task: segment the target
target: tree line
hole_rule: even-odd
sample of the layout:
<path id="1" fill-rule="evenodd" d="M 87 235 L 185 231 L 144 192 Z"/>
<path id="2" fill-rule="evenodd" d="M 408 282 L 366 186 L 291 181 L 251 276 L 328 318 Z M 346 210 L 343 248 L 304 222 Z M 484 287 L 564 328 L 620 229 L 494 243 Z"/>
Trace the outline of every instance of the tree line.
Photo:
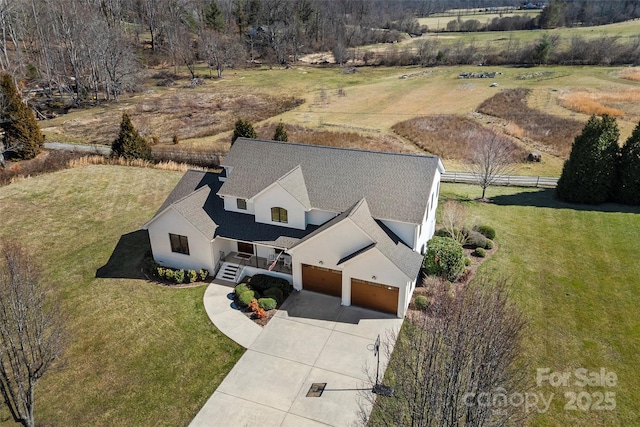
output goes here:
<path id="1" fill-rule="evenodd" d="M 513 5 L 513 1 L 456 0 L 141 0 L 14 0 L 0 3 L 0 70 L 14 75 L 17 81 L 30 83 L 27 88 L 49 100 L 57 96 L 71 97 L 73 104 L 89 100 L 117 100 L 121 93 L 136 89 L 147 67 L 169 63 L 175 68 L 186 67 L 192 78 L 196 77 L 195 64 L 206 63 L 219 78 L 225 69 L 243 63 L 247 60 L 281 64 L 297 61 L 301 54 L 320 51 L 333 51 L 341 63 L 349 59 L 349 49 L 372 43 L 398 41 L 402 33 L 417 35 L 429 29 L 419 25 L 417 18 L 457 8 L 485 8 L 490 6 Z M 536 27 L 547 28 L 577 21 L 592 24 L 632 18 L 640 14 L 639 0 L 615 2 L 553 0 L 543 11 L 536 23 Z M 435 50 L 440 63 L 465 63 L 474 51 L 474 45 Z M 525 27 L 530 24 L 515 18 L 503 18 L 496 21 L 491 29 Z M 519 59 L 506 53 L 502 61 L 518 63 Z M 418 53 L 419 63 L 435 61 Z M 470 30 L 471 24 L 461 22 L 461 29 Z M 576 51 L 581 44 L 581 40 L 576 40 Z M 425 45 L 422 52 L 431 48 Z"/>

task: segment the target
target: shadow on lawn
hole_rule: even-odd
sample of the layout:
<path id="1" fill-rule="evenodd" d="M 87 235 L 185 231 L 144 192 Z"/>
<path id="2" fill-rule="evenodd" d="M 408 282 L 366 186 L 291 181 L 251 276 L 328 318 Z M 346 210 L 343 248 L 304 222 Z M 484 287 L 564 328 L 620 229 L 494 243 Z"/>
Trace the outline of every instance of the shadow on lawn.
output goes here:
<path id="1" fill-rule="evenodd" d="M 564 202 L 556 198 L 555 189 L 543 189 L 536 191 L 525 191 L 514 194 L 496 196 L 491 198 L 492 203 L 496 205 L 528 206 L 549 208 L 562 209 L 569 209 L 583 211 L 606 212 L 635 213 L 640 213 L 640 207 L 611 203 L 607 203 L 599 205 L 575 204 Z"/>
<path id="2" fill-rule="evenodd" d="M 121 236 L 114 250 L 106 264 L 98 269 L 96 273 L 96 278 L 115 278 L 144 279 L 145 277 L 141 270 L 142 261 L 145 253 L 150 249 L 150 244 L 147 230 L 139 230 Z"/>

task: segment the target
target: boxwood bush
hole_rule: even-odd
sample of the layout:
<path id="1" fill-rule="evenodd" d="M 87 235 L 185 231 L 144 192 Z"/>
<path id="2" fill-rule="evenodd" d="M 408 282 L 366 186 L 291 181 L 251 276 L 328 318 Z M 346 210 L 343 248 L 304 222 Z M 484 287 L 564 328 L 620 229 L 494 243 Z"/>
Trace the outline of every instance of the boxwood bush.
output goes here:
<path id="1" fill-rule="evenodd" d="M 464 247 L 475 248 L 479 247 L 489 249 L 489 246 L 493 247 L 493 243 L 482 234 L 476 231 L 471 230 L 467 232 L 467 240 Z"/>
<path id="2" fill-rule="evenodd" d="M 485 236 L 486 238 L 491 240 L 495 239 L 495 237 L 496 233 L 494 228 L 490 226 L 486 225 L 478 225 L 473 228 L 473 230 L 478 232 Z"/>
<path id="3" fill-rule="evenodd" d="M 249 289 L 246 283 L 242 283 L 238 285 L 234 288 L 234 290 L 235 294 L 239 296 L 241 294 Z"/>
<path id="4" fill-rule="evenodd" d="M 270 288 L 263 292 L 263 296 L 267 298 L 271 298 L 275 299 L 278 304 L 280 304 L 284 301 L 284 297 L 283 293 L 280 289 L 276 288 Z"/>
<path id="5" fill-rule="evenodd" d="M 478 247 L 472 253 L 474 256 L 482 258 L 486 257 L 486 252 L 484 248 Z"/>
<path id="6" fill-rule="evenodd" d="M 423 265 L 424 271 L 427 275 L 434 275 L 446 278 L 447 280 L 454 281 L 465 269 L 465 257 L 462 246 L 457 242 L 451 238 L 435 236 L 429 241 L 427 247 L 427 251 L 424 257 Z"/>
<path id="7" fill-rule="evenodd" d="M 276 300 L 272 298 L 262 298 L 258 299 L 259 307 L 265 309 L 263 310 L 268 311 L 276 308 L 277 304 Z"/>
<path id="8" fill-rule="evenodd" d="M 247 290 L 238 295 L 238 301 L 241 306 L 246 307 L 253 299 L 257 299 L 256 297 L 256 293 L 251 290 Z"/>
<path id="9" fill-rule="evenodd" d="M 416 307 L 420 310 L 425 310 L 428 306 L 428 300 L 425 296 L 421 295 L 419 295 L 415 297 L 414 303 Z"/>

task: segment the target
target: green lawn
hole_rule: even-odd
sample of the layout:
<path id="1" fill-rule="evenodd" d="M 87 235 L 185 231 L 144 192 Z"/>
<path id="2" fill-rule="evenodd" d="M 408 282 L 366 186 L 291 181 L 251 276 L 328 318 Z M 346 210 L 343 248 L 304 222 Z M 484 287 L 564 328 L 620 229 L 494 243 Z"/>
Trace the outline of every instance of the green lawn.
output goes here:
<path id="1" fill-rule="evenodd" d="M 555 200 L 553 190 L 508 188 L 490 188 L 487 195 L 494 200 L 490 205 L 471 201 L 480 195 L 479 187 L 455 184 L 442 184 L 441 199 L 451 198 L 465 201 L 476 221 L 495 226 L 499 251 L 481 267 L 481 274 L 502 274 L 512 279 L 514 295 L 530 322 L 525 344 L 525 357 L 531 379 L 535 379 L 536 368 L 549 368 L 553 371 L 572 372 L 579 367 L 595 372 L 603 367 L 618 374 L 618 386 L 609 389 L 587 388 L 587 392 L 602 391 L 615 391 L 617 408 L 613 411 L 565 411 L 565 392 L 579 392 L 584 390 L 576 387 L 554 389 L 547 386 L 533 391 L 555 394 L 550 411 L 532 418 L 531 426 L 604 425 L 636 425 L 640 416 L 636 400 L 640 393 L 640 318 L 638 311 L 640 300 L 640 209 L 617 205 L 589 206 L 570 205 Z"/>
<path id="2" fill-rule="evenodd" d="M 61 315 L 66 318 L 68 343 L 61 361 L 41 380 L 36 389 L 36 421 L 41 425 L 69 426 L 162 425 L 172 426 L 188 424 L 242 354 L 243 349 L 219 332 L 211 323 L 204 310 L 202 299 L 206 286 L 187 289 L 167 289 L 148 282 L 141 276 L 139 263 L 142 255 L 149 247 L 148 240 L 139 227 L 151 217 L 180 178 L 182 173 L 128 167 L 90 166 L 27 179 L 0 188 L 0 238 L 18 239 L 37 255 L 44 276 L 55 285 L 62 299 Z M 0 411 L 0 425 L 13 425 L 5 411 Z"/>

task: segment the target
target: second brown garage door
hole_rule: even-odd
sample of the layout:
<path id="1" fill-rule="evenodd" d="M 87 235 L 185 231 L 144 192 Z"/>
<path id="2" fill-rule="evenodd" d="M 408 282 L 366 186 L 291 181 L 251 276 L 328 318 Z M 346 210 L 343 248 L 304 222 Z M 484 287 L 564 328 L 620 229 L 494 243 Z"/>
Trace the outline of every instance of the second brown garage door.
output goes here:
<path id="1" fill-rule="evenodd" d="M 355 279 L 351 279 L 351 304 L 393 314 L 397 314 L 398 304 L 399 288 L 387 286 L 379 284 Z"/>
<path id="2" fill-rule="evenodd" d="M 341 297 L 342 293 L 342 275 L 341 271 L 324 268 L 310 265 L 302 264 L 302 275 L 303 289 L 325 294 Z"/>

